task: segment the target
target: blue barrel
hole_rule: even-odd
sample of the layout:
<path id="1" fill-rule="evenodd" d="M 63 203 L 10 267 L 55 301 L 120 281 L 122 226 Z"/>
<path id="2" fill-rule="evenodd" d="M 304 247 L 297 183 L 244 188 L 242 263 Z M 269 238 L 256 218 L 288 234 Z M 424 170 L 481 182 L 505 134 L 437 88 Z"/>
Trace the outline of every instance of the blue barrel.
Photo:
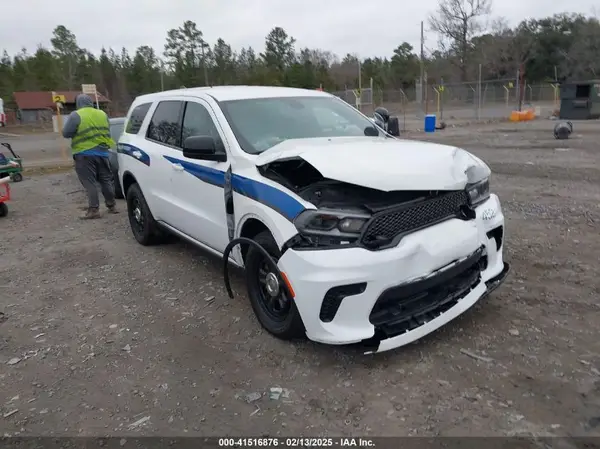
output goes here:
<path id="1" fill-rule="evenodd" d="M 435 132 L 436 124 L 436 115 L 434 114 L 425 115 L 424 130 L 427 133 L 431 133 Z"/>

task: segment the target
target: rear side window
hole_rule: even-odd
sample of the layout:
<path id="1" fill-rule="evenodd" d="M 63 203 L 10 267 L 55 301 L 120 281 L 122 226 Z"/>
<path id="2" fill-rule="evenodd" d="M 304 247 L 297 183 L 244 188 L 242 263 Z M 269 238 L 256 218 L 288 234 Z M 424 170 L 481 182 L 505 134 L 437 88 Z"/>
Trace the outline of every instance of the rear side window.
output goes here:
<path id="1" fill-rule="evenodd" d="M 171 146 L 181 147 L 181 125 L 183 102 L 179 101 L 161 101 L 158 105 L 148 127 L 147 138 L 154 141 Z"/>
<path id="2" fill-rule="evenodd" d="M 137 134 L 140 130 L 143 122 L 150 107 L 152 103 L 146 103 L 137 106 L 132 112 L 129 118 L 125 132 L 129 134 Z"/>

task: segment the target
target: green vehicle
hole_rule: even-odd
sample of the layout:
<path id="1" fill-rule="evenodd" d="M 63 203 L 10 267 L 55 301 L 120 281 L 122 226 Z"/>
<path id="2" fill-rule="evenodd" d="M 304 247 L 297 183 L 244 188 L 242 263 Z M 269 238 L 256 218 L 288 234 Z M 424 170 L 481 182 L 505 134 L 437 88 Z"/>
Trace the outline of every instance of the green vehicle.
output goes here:
<path id="1" fill-rule="evenodd" d="M 23 180 L 22 171 L 23 171 L 22 160 L 13 150 L 11 145 L 8 143 L 0 143 L 0 146 L 5 147 L 10 153 L 8 156 L 2 153 L 2 148 L 0 147 L 0 178 L 3 178 L 9 176 L 13 182 L 19 182 Z"/>

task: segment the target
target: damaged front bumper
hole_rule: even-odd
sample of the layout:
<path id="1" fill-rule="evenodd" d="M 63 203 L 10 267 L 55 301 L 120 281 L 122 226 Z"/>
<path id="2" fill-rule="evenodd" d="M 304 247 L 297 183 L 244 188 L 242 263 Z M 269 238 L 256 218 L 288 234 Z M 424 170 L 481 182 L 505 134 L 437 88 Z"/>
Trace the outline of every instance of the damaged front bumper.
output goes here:
<path id="1" fill-rule="evenodd" d="M 461 314 L 500 285 L 507 275 L 510 267 L 503 260 L 504 234 L 504 219 L 498 198 L 494 195 L 476 209 L 476 219 L 467 221 L 452 219 L 408 235 L 395 247 L 379 251 L 371 251 L 358 247 L 329 250 L 287 250 L 277 264 L 291 281 L 295 294 L 295 300 L 310 340 L 337 345 L 359 343 L 365 344 L 367 353 L 381 352 L 408 344 L 434 331 Z"/>
<path id="2" fill-rule="evenodd" d="M 421 310 L 418 315 L 414 315 L 407 320 L 397 324 L 398 318 L 392 316 L 382 323 L 388 326 L 392 325 L 407 327 L 402 333 L 393 337 L 386 338 L 386 334 L 375 335 L 370 339 L 363 341 L 367 349 L 366 354 L 385 351 L 406 345 L 417 340 L 441 327 L 463 313 L 478 301 L 489 294 L 505 280 L 509 272 L 509 267 L 508 263 L 503 263 L 502 271 L 496 276 L 487 281 L 482 281 L 476 268 L 470 272 L 475 280 L 470 284 L 466 282 L 463 285 L 465 289 L 460 289 L 432 303 L 425 310 Z M 434 297 L 427 289 L 423 293 Z"/>

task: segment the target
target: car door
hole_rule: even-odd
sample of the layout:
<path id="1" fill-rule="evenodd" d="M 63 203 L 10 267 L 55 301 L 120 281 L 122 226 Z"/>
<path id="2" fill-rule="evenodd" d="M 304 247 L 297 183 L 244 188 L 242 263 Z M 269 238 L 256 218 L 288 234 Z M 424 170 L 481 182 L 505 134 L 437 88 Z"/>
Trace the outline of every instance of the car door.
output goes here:
<path id="1" fill-rule="evenodd" d="M 218 251 L 222 252 L 229 242 L 227 227 L 223 185 L 225 173 L 230 165 L 230 161 L 222 162 L 193 159 L 184 157 L 182 151 L 176 156 L 169 158 L 175 169 L 172 173 L 171 179 L 173 190 L 177 199 L 174 205 L 177 209 L 177 228 L 193 238 Z M 217 151 L 227 153 L 222 134 L 216 124 L 214 114 L 208 103 L 201 99 L 195 98 L 188 101 L 185 106 L 182 125 L 182 145 L 187 137 L 194 136 L 211 136 L 215 140 Z"/>
<path id="2" fill-rule="evenodd" d="M 177 99 L 159 101 L 154 110 L 146 131 L 144 148 L 148 150 L 150 158 L 150 172 L 145 184 L 149 187 L 149 192 L 144 191 L 155 219 L 165 222 L 177 228 L 179 220 L 178 213 L 180 209 L 177 204 L 179 200 L 171 179 L 173 172 L 179 169 L 166 158 L 173 156 L 177 157 L 181 156 L 181 130 L 182 116 L 185 102 Z"/>

